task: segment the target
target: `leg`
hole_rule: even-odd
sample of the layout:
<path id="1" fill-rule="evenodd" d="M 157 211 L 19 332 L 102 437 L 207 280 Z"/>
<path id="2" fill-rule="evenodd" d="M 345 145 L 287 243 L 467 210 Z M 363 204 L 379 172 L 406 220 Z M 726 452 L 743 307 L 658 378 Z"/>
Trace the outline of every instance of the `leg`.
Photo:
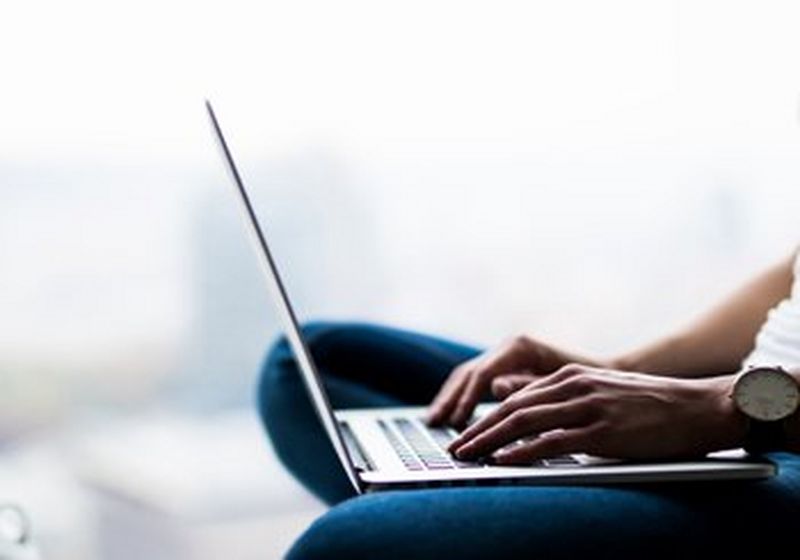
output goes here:
<path id="1" fill-rule="evenodd" d="M 341 504 L 316 521 L 296 543 L 288 555 L 289 560 L 311 560 L 325 558 L 371 559 L 422 559 L 457 558 L 461 560 L 492 558 L 523 559 L 531 558 L 566 559 L 588 557 L 624 560 L 692 559 L 762 557 L 769 550 L 797 550 L 796 533 L 800 510 L 800 455 L 781 454 L 774 457 L 780 464 L 780 476 L 761 482 L 719 482 L 607 487 L 496 487 L 399 491 L 365 495 Z"/>
<path id="2" fill-rule="evenodd" d="M 340 408 L 378 406 L 421 405 L 429 403 L 453 367 L 477 354 L 478 350 L 469 347 L 414 333 L 374 325 L 314 323 L 303 328 L 307 342 L 327 389 L 333 406 Z M 270 438 L 281 461 L 305 486 L 328 503 L 335 503 L 352 496 L 353 491 L 339 465 L 332 448 L 312 407 L 288 344 L 283 339 L 274 345 L 264 365 L 258 389 L 258 408 Z"/>

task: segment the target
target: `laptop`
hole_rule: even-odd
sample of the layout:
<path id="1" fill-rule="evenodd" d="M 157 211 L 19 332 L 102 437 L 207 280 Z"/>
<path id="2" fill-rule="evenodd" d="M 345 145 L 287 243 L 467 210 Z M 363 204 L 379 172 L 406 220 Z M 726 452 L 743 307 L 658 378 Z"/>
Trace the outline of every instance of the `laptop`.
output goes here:
<path id="1" fill-rule="evenodd" d="M 391 489 L 484 484 L 575 485 L 714 480 L 761 479 L 776 475 L 776 465 L 766 460 L 747 456 L 742 450 L 734 450 L 691 461 L 637 463 L 604 459 L 580 454 L 549 458 L 525 466 L 500 466 L 479 462 L 458 461 L 445 450 L 458 433 L 451 427 L 430 427 L 425 423 L 425 407 L 333 409 L 304 337 L 286 289 L 237 167 L 210 102 L 206 101 L 207 112 L 248 229 L 251 235 L 284 331 L 295 357 L 311 401 L 342 467 L 357 493 Z M 485 414 L 495 405 L 483 404 L 476 410 L 476 418 Z"/>

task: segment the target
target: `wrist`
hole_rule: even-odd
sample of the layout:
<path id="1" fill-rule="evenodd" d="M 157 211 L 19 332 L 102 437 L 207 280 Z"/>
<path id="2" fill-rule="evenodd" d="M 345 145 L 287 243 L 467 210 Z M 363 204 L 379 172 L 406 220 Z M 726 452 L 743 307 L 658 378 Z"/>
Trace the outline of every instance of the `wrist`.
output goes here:
<path id="1" fill-rule="evenodd" d="M 732 397 L 732 390 L 735 376 L 727 375 L 695 381 L 702 385 L 709 414 L 707 422 L 708 428 L 709 443 L 714 450 L 733 449 L 743 447 L 747 438 L 748 428 L 748 419 L 737 407 Z"/>
<path id="2" fill-rule="evenodd" d="M 772 451 L 796 450 L 798 446 L 798 406 L 800 402 L 800 385 L 797 378 L 797 373 L 792 373 L 779 366 L 748 366 L 736 376 L 731 397 L 741 414 L 747 418 L 748 431 L 745 449 L 754 454 L 761 454 Z"/>
<path id="3" fill-rule="evenodd" d="M 796 453 L 800 453 L 800 413 L 796 412 L 793 416 L 787 419 L 785 424 L 786 436 L 787 450 Z"/>
<path id="4" fill-rule="evenodd" d="M 794 453 L 800 453 L 800 410 L 797 410 L 793 415 L 786 419 L 785 424 L 787 449 Z M 795 369 L 787 371 L 800 385 L 800 369 Z"/>

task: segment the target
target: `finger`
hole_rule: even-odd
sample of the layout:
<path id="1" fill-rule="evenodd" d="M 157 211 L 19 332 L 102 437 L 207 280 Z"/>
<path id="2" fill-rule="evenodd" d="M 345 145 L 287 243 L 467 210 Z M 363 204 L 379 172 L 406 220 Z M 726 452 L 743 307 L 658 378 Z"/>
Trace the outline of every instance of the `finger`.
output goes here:
<path id="1" fill-rule="evenodd" d="M 489 381 L 486 375 L 483 371 L 473 371 L 466 383 L 448 419 L 449 424 L 456 427 L 461 427 L 465 425 L 473 413 L 475 408 L 482 397 L 488 389 Z"/>
<path id="2" fill-rule="evenodd" d="M 548 432 L 536 438 L 497 451 L 493 456 L 497 464 L 529 464 L 540 459 L 588 451 L 592 443 L 593 436 L 590 428 L 582 427 Z"/>
<path id="3" fill-rule="evenodd" d="M 581 424 L 585 418 L 581 407 L 574 403 L 560 404 L 542 405 L 518 410 L 500 422 L 480 434 L 468 443 L 457 449 L 455 454 L 458 459 L 473 459 L 486 456 L 509 444 L 527 436 L 534 436 L 557 429 L 564 429 L 574 427 Z"/>
<path id="4" fill-rule="evenodd" d="M 523 388 L 539 376 L 532 374 L 508 374 L 496 378 L 492 381 L 491 388 L 492 393 L 497 399 L 502 400 L 506 398 L 513 393 Z"/>
<path id="5" fill-rule="evenodd" d="M 481 398 L 488 390 L 492 379 L 506 370 L 511 372 L 518 367 L 515 363 L 519 361 L 520 348 L 518 344 L 512 342 L 503 347 L 495 354 L 488 357 L 474 368 L 466 386 L 448 421 L 451 425 L 459 427 L 465 424 L 474 411 L 475 407 Z"/>
<path id="6" fill-rule="evenodd" d="M 578 376 L 587 369 L 583 366 L 573 364 L 563 367 L 550 375 L 537 376 L 517 393 L 538 393 L 552 387 L 557 387 L 556 392 L 552 394 L 547 392 L 541 393 L 540 397 L 562 400 L 578 395 L 581 388 L 577 382 L 573 388 L 569 383 L 577 380 Z M 511 401 L 500 406 L 464 431 L 458 439 L 460 443 L 514 411 L 517 407 L 548 402 L 537 397 L 530 401 L 526 400 L 522 401 L 513 400 L 514 394 L 506 399 Z"/>
<path id="7" fill-rule="evenodd" d="M 538 389 L 528 389 L 530 385 L 507 398 L 504 402 L 474 424 L 469 427 L 453 440 L 448 448 L 452 452 L 467 443 L 482 432 L 499 423 L 518 410 L 532 406 L 565 402 L 578 395 L 578 391 L 568 379 L 555 385 Z"/>
<path id="8" fill-rule="evenodd" d="M 477 360 L 477 358 L 473 358 L 457 365 L 453 368 L 445 381 L 440 388 L 437 394 L 432 401 L 431 405 L 432 407 L 440 404 L 446 399 L 449 392 L 453 389 L 453 385 L 457 384 L 466 371 L 472 369 L 473 365 Z"/>
<path id="9" fill-rule="evenodd" d="M 568 364 L 548 375 L 539 375 L 526 386 L 525 390 L 528 391 L 538 390 L 547 386 L 558 384 L 574 377 L 584 374 L 591 369 L 585 366 L 578 364 Z"/>
<path id="10" fill-rule="evenodd" d="M 438 424 L 443 422 L 449 415 L 457 403 L 466 381 L 466 377 L 467 372 L 464 370 L 459 370 L 453 372 L 442 387 L 434 400 L 429 407 L 428 414 L 428 422 L 431 424 Z"/>
<path id="11" fill-rule="evenodd" d="M 454 369 L 429 407 L 427 420 L 429 424 L 438 424 L 444 421 L 450 414 L 457 403 L 471 369 L 469 361 Z"/>

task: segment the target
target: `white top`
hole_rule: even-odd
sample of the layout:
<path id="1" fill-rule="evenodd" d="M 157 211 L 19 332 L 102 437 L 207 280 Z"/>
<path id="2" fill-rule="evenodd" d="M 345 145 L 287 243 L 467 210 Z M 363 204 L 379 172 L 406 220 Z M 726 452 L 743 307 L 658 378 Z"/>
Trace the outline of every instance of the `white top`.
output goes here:
<path id="1" fill-rule="evenodd" d="M 794 278 L 791 295 L 769 311 L 767 319 L 757 335 L 754 350 L 743 360 L 743 366 L 757 365 L 774 366 L 781 366 L 785 368 L 800 368 L 800 254 L 799 252 L 793 267 Z"/>

